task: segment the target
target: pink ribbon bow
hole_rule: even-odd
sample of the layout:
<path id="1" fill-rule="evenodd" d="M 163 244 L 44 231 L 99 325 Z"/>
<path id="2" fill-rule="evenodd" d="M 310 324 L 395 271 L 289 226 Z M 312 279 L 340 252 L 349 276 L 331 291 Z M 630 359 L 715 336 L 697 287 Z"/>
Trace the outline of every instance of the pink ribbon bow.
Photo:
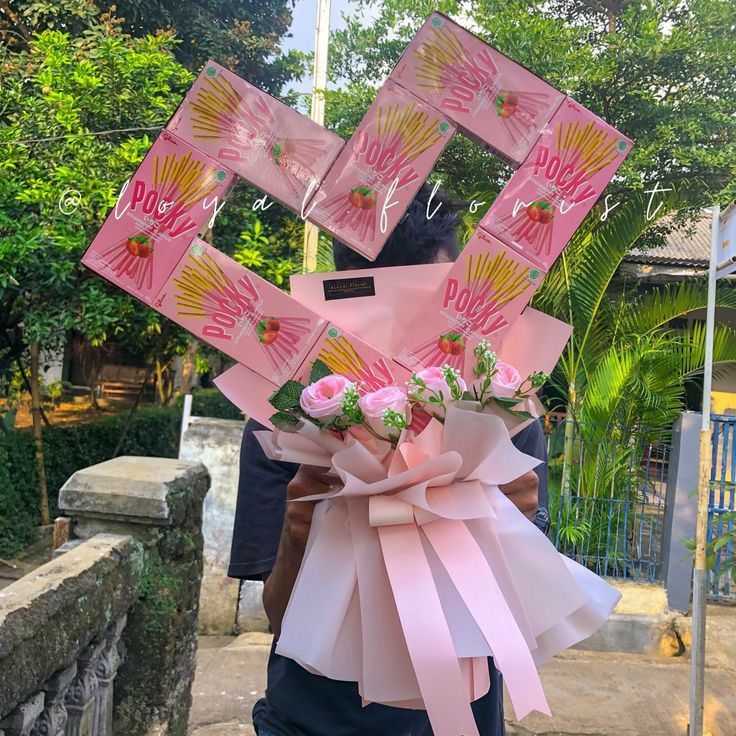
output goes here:
<path id="1" fill-rule="evenodd" d="M 310 671 L 336 679 L 356 681 L 364 702 L 380 702 L 391 706 L 426 709 L 436 736 L 479 736 L 469 703 L 489 691 L 488 655 L 503 674 L 518 719 L 535 709 L 550 714 L 536 666 L 559 650 L 589 635 L 603 622 L 619 597 L 604 581 L 559 555 L 549 541 L 505 497 L 497 487 L 518 478 L 540 462 L 515 449 L 500 418 L 449 407 L 444 425 L 433 419 L 419 435 L 405 432 L 393 454 L 376 442 L 369 447 L 351 438 L 343 440 L 306 423 L 298 435 L 290 432 L 256 433 L 268 456 L 331 467 L 343 486 L 332 493 L 304 498 L 318 501 L 305 554 L 282 625 L 276 652 L 294 659 Z M 596 596 L 585 594 L 594 585 Z"/>

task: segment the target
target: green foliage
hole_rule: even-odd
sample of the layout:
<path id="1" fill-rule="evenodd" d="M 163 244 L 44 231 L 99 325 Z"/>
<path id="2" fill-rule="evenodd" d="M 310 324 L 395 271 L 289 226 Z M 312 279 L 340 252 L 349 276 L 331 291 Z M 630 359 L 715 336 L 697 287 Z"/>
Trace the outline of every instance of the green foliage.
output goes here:
<path id="1" fill-rule="evenodd" d="M 722 0 L 694 0 L 685 4 L 672 0 L 647 0 L 641 3 L 602 3 L 591 0 L 470 0 L 355 0 L 344 30 L 334 32 L 331 53 L 331 79 L 347 79 L 346 89 L 327 93 L 327 113 L 330 125 L 343 134 L 353 129 L 374 93 L 424 19 L 435 9 L 450 15 L 514 59 L 579 101 L 633 139 L 636 145 L 609 192 L 625 192 L 665 178 L 676 181 L 688 178 L 698 194 L 696 205 L 709 204 L 714 196 L 727 203 L 736 193 L 736 148 L 731 144 L 736 136 L 736 77 L 730 72 L 736 65 L 736 46 L 733 42 L 736 5 Z M 460 137 L 454 138 L 436 168 L 451 192 L 469 199 L 474 192 L 485 191 L 488 206 L 508 176 L 508 170 Z"/>
<path id="2" fill-rule="evenodd" d="M 192 416 L 226 419 L 243 420 L 243 413 L 223 395 L 219 389 L 213 388 L 211 389 L 194 389 L 192 392 Z M 180 410 L 183 405 L 183 396 L 179 396 L 173 405 Z"/>
<path id="3" fill-rule="evenodd" d="M 28 430 L 14 430 L 8 433 L 0 433 L 0 557 L 11 557 L 26 545 L 34 540 L 36 527 L 39 523 L 39 503 L 37 478 L 32 435 Z M 58 512 L 57 503 L 59 489 L 75 471 L 111 458 L 127 418 L 127 414 L 120 414 L 91 423 L 67 427 L 46 428 L 43 432 L 45 463 L 52 517 Z M 138 411 L 134 417 L 120 452 L 121 455 L 176 457 L 181 413 L 176 409 L 145 408 Z"/>
<path id="4" fill-rule="evenodd" d="M 656 215 L 647 220 L 648 195 L 634 193 L 601 223 L 591 219 L 576 234 L 548 275 L 534 302 L 540 309 L 573 325 L 572 336 L 552 376 L 551 383 L 571 417 L 587 426 L 607 427 L 614 424 L 632 427 L 649 427 L 665 432 L 684 405 L 685 386 L 702 370 L 704 359 L 704 329 L 699 322 L 678 330 L 668 326 L 670 322 L 706 305 L 707 287 L 705 281 L 688 281 L 676 285 L 654 286 L 618 277 L 620 266 L 632 247 L 652 225 L 672 212 L 687 207 L 698 194 L 686 182 L 676 185 L 668 183 L 669 192 L 658 196 L 656 203 L 662 205 Z M 736 332 L 723 324 L 716 329 L 714 362 L 736 362 Z M 736 290 L 722 283 L 717 294 L 717 305 L 736 309 Z"/>
<path id="5" fill-rule="evenodd" d="M 95 346 L 117 335 L 131 335 L 131 323 L 143 310 L 133 299 L 84 270 L 79 262 L 83 252 L 117 198 L 118 190 L 150 146 L 152 137 L 141 132 L 101 136 L 86 135 L 92 131 L 161 126 L 175 109 L 193 78 L 170 54 L 176 44 L 170 36 L 127 39 L 113 25 L 90 24 L 77 39 L 59 30 L 44 30 L 25 48 L 0 59 L 3 83 L 0 87 L 0 241 L 0 376 L 7 376 L 11 362 L 23 357 L 26 344 L 37 340 L 45 351 L 58 347 L 72 328 Z M 15 143 L 23 140 L 58 136 L 62 139 L 33 144 Z M 72 191 L 78 192 L 70 208 L 67 201 Z M 146 316 L 146 326 L 159 318 Z"/>
<path id="6" fill-rule="evenodd" d="M 213 58 L 271 93 L 278 94 L 283 84 L 304 72 L 305 56 L 297 51 L 282 53 L 279 48 L 280 40 L 287 32 L 291 23 L 292 0 L 201 0 L 196 3 L 183 3 L 175 0 L 64 0 L 16 0 L 11 4 L 3 3 L 0 13 L 0 34 L 13 50 L 27 48 L 33 34 L 48 29 L 63 29 L 75 36 L 82 36 L 101 23 L 110 27 L 119 27 L 134 37 L 143 37 L 165 31 L 181 40 L 171 49 L 177 61 L 192 71 L 198 71 L 208 59 Z"/>

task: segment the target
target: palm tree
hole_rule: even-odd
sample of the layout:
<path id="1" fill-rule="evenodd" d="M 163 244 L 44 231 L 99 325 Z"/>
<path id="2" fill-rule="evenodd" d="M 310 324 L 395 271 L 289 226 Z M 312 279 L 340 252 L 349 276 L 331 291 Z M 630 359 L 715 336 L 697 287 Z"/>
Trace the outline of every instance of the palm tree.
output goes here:
<path id="1" fill-rule="evenodd" d="M 705 326 L 697 322 L 683 329 L 669 326 L 673 321 L 707 305 L 707 283 L 705 279 L 655 286 L 614 280 L 626 256 L 650 227 L 671 213 L 689 206 L 687 184 L 665 186 L 672 191 L 660 196 L 662 206 L 651 221 L 647 219 L 647 194 L 633 194 L 602 222 L 592 215 L 578 231 L 548 275 L 534 302 L 538 308 L 573 325 L 573 334 L 552 378 L 552 384 L 565 398 L 566 415 L 574 421 L 608 427 L 615 425 L 636 428 L 667 429 L 683 409 L 686 383 L 703 371 Z M 736 362 L 736 331 L 726 325 L 716 325 L 713 362 L 723 364 Z M 723 285 L 717 292 L 717 306 L 736 309 L 736 289 Z"/>

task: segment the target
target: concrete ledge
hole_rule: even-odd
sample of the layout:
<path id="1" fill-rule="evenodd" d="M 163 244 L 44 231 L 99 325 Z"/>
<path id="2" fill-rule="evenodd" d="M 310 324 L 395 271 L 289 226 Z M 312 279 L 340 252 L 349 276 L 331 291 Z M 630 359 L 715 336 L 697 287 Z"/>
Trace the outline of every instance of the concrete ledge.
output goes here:
<path id="1" fill-rule="evenodd" d="M 635 615 L 614 613 L 604 625 L 592 636 L 576 645 L 575 649 L 604 652 L 643 654 L 660 654 L 666 656 L 676 656 L 683 653 L 684 649 L 677 632 L 675 615 Z"/>
<path id="2" fill-rule="evenodd" d="M 31 694 L 56 671 L 75 662 L 83 648 L 125 614 L 137 596 L 139 583 L 143 568 L 142 550 L 130 537 L 101 534 L 84 542 L 68 553 L 60 556 L 0 591 L 0 671 L 3 677 L 0 692 L 0 714 L 6 713 Z"/>
<path id="3" fill-rule="evenodd" d="M 59 497 L 59 507 L 68 515 L 77 518 L 101 518 L 149 525 L 154 524 L 167 524 L 172 522 L 172 497 L 191 491 L 204 481 L 205 491 L 208 484 L 207 469 L 200 463 L 161 458 L 124 456 L 79 470 L 71 476 L 61 489 Z"/>

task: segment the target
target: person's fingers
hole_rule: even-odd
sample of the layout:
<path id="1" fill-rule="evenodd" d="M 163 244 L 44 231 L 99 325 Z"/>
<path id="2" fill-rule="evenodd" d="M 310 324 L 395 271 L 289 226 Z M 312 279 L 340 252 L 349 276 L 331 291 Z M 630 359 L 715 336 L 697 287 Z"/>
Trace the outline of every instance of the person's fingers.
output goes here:
<path id="1" fill-rule="evenodd" d="M 331 488 L 335 478 L 328 476 L 326 468 L 320 468 L 312 466 L 302 465 L 288 486 L 287 493 L 288 500 L 295 500 L 305 496 L 327 492 Z"/>
<path id="2" fill-rule="evenodd" d="M 538 504 L 538 487 L 539 483 L 537 475 L 534 471 L 530 471 L 509 483 L 500 485 L 499 488 L 520 511 L 530 518 L 533 518 L 536 513 Z"/>

